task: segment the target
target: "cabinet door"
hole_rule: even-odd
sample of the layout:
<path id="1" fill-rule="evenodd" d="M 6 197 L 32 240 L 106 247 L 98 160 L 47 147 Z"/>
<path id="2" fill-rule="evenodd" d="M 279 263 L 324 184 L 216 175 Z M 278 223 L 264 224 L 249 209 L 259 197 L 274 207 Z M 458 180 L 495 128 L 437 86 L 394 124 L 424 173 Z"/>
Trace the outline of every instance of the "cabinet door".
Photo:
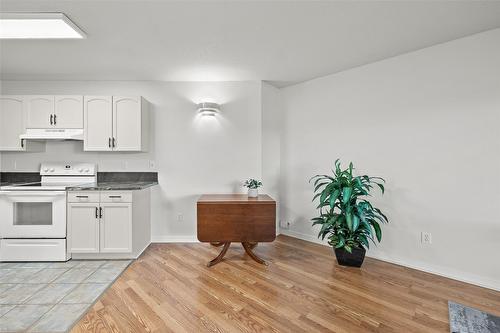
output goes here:
<path id="1" fill-rule="evenodd" d="M 56 128 L 83 128 L 83 96 L 55 96 L 55 115 L 54 124 Z"/>
<path id="2" fill-rule="evenodd" d="M 128 253 L 132 251 L 132 203 L 104 203 L 106 204 L 101 204 L 102 212 L 100 227 L 100 253 Z"/>
<path id="3" fill-rule="evenodd" d="M 98 213 L 99 203 L 72 203 L 68 205 L 68 233 L 70 248 L 70 252 L 75 253 L 99 253 L 99 217 Z"/>
<path id="4" fill-rule="evenodd" d="M 37 96 L 26 96 L 27 118 L 26 128 L 53 128 L 53 116 L 55 111 L 54 104 L 54 96 L 42 95 Z"/>
<path id="5" fill-rule="evenodd" d="M 129 97 L 113 96 L 113 136 L 115 139 L 115 143 L 114 150 L 119 151 L 141 151 L 141 97 Z"/>
<path id="6" fill-rule="evenodd" d="M 24 123 L 24 103 L 23 96 L 8 96 L 0 96 L 0 151 L 20 151 L 24 150 L 24 145 L 18 137 L 25 132 Z"/>
<path id="7" fill-rule="evenodd" d="M 112 151 L 111 142 L 113 125 L 112 122 L 112 100 L 111 96 L 84 96 L 84 151 Z"/>

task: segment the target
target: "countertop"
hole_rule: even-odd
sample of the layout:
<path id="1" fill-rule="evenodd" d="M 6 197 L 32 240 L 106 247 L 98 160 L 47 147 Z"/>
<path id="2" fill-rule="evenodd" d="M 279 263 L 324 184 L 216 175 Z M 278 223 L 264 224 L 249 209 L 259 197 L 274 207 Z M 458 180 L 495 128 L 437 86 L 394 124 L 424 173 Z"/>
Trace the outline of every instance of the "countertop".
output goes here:
<path id="1" fill-rule="evenodd" d="M 150 181 L 131 181 L 127 182 L 100 182 L 92 184 L 87 184 L 79 186 L 67 187 L 66 190 L 69 191 L 92 191 L 115 190 L 140 190 L 148 188 L 154 186 L 158 184 L 158 182 Z"/>

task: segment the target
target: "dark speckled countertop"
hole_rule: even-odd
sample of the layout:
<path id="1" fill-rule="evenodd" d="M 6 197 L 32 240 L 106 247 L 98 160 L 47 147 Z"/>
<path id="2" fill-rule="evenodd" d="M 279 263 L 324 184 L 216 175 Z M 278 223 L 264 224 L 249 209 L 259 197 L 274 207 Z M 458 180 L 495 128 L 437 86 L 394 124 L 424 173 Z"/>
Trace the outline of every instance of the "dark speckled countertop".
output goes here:
<path id="1" fill-rule="evenodd" d="M 130 181 L 128 182 L 100 182 L 92 184 L 87 184 L 79 186 L 69 187 L 65 189 L 68 191 L 92 191 L 115 190 L 142 190 L 154 186 L 158 184 L 158 182 L 152 181 Z"/>
<path id="2" fill-rule="evenodd" d="M 88 191 L 111 190 L 142 190 L 154 186 L 158 184 L 158 176 L 157 172 L 99 172 L 97 175 L 97 183 L 88 184 L 69 187 L 66 188 L 67 191 Z M 2 186 L 34 182 L 40 182 L 40 174 L 35 172 L 0 172 L 0 186 Z"/>

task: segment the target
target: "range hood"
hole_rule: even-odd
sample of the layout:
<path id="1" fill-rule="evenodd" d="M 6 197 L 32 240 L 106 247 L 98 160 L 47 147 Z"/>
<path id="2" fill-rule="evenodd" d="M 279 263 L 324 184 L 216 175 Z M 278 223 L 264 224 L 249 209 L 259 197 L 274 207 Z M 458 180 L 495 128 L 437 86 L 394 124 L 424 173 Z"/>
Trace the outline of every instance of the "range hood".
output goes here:
<path id="1" fill-rule="evenodd" d="M 27 129 L 25 134 L 20 135 L 20 139 L 29 140 L 78 140 L 83 141 L 83 129 Z"/>

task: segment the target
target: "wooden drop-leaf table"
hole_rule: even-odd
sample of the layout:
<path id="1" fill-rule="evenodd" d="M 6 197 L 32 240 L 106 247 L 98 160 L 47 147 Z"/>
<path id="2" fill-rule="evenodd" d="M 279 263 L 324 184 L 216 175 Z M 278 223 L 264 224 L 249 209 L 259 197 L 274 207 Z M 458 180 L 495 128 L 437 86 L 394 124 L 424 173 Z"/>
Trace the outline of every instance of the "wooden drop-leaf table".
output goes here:
<path id="1" fill-rule="evenodd" d="M 263 194 L 255 198 L 250 198 L 245 194 L 204 194 L 197 200 L 197 237 L 200 242 L 208 242 L 215 246 L 223 246 L 222 250 L 218 256 L 207 264 L 209 267 L 221 262 L 228 249 L 232 241 L 242 243 L 243 247 L 248 255 L 256 261 L 262 264 L 267 264 L 253 252 L 254 247 L 260 242 L 271 242 L 275 240 L 276 236 L 276 203 L 270 196 Z"/>

